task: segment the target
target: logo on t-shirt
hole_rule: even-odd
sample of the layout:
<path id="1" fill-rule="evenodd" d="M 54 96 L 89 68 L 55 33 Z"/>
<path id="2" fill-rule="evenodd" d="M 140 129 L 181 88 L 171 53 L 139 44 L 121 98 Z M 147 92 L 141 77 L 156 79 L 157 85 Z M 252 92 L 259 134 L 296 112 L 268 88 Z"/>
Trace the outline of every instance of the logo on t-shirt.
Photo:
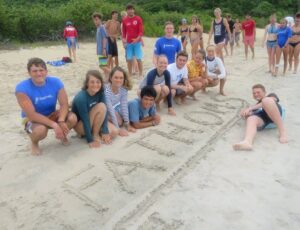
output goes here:
<path id="1" fill-rule="evenodd" d="M 134 20 L 133 23 L 133 25 L 137 25 L 138 21 L 137 23 L 137 20 Z"/>
<path id="2" fill-rule="evenodd" d="M 52 98 L 54 97 L 52 95 L 48 95 L 46 96 L 40 97 L 36 97 L 35 100 L 34 104 L 36 105 L 40 102 L 38 101 L 41 101 Z"/>

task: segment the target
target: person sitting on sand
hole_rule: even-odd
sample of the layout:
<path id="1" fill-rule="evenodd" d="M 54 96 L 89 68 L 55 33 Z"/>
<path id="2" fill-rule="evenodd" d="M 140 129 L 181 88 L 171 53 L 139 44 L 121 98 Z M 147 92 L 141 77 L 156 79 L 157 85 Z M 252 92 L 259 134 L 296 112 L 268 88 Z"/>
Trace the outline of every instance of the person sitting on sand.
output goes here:
<path id="1" fill-rule="evenodd" d="M 206 87 L 212 87 L 216 86 L 220 83 L 220 88 L 219 93 L 224 96 L 225 96 L 224 90 L 224 86 L 226 81 L 226 71 L 223 63 L 221 59 L 215 55 L 215 46 L 211 45 L 206 48 L 207 53 L 206 61 L 207 69 L 208 83 Z"/>
<path id="2" fill-rule="evenodd" d="M 283 124 L 282 117 L 282 108 L 279 104 L 279 99 L 276 94 L 272 93 L 266 96 L 266 91 L 264 86 L 260 84 L 257 84 L 252 87 L 252 91 L 253 97 L 258 103 L 242 110 L 240 114 L 246 121 L 246 128 L 244 140 L 240 142 L 233 145 L 234 150 L 252 150 L 253 141 L 258 129 L 259 130 L 262 130 L 271 123 L 275 123 L 278 127 L 280 136 L 278 141 L 281 143 L 287 143 L 287 136 L 286 131 Z"/>
<path id="3" fill-rule="evenodd" d="M 187 95 L 191 95 L 192 91 L 193 93 L 193 88 L 190 83 L 188 79 L 188 70 L 186 65 L 188 58 L 188 53 L 185 51 L 181 51 L 177 54 L 175 63 L 169 64 L 167 68 L 170 73 L 171 77 L 171 87 L 172 95 L 174 99 L 177 104 L 184 103 Z"/>
<path id="4" fill-rule="evenodd" d="M 56 138 L 62 141 L 65 145 L 69 143 L 67 137 L 71 128 L 75 126 L 77 122 L 77 118 L 76 115 L 68 111 L 68 98 L 63 84 L 60 79 L 48 75 L 46 63 L 41 58 L 32 58 L 28 61 L 27 68 L 30 78 L 22 81 L 16 86 L 15 94 L 22 111 L 21 115 L 23 119 L 23 123 L 25 126 L 25 130 L 28 134 L 31 140 L 31 151 L 33 155 L 38 155 L 42 153 L 39 147 L 39 142 L 47 137 L 48 129 L 52 129 L 54 130 Z M 58 99 L 60 107 L 59 110 L 56 110 L 56 105 Z"/>
<path id="5" fill-rule="evenodd" d="M 117 66 L 112 69 L 109 76 L 109 83 L 105 85 L 105 91 L 106 105 L 108 110 L 108 114 L 109 122 L 112 122 L 117 129 L 120 136 L 128 136 L 128 132 L 126 131 L 133 132 L 137 131 L 130 125 L 128 111 L 128 92 L 132 87 L 130 80 L 128 75 L 123 68 Z M 122 125 L 124 125 L 126 129 L 121 128 Z M 111 126 L 111 124 L 108 125 Z"/>
<path id="6" fill-rule="evenodd" d="M 131 123 L 134 128 L 139 129 L 158 125 L 160 122 L 160 116 L 156 113 L 155 100 L 157 94 L 153 86 L 146 86 L 142 88 L 141 93 L 141 98 L 137 98 L 130 101 L 129 101 L 128 105 L 129 113 L 129 119 Z"/>
<path id="7" fill-rule="evenodd" d="M 104 87 L 103 80 L 102 76 L 98 70 L 91 70 L 86 73 L 86 78 L 83 85 L 82 89 L 75 97 L 72 104 L 72 110 L 77 116 L 78 122 L 74 129 L 79 136 L 85 136 L 90 148 L 95 148 L 100 147 L 101 138 L 104 143 L 109 144 L 111 143 L 111 138 L 117 135 L 117 130 L 113 126 L 112 129 L 111 136 L 109 133 L 107 115 L 107 111 L 105 103 Z"/>
<path id="8" fill-rule="evenodd" d="M 192 60 L 190 60 L 187 64 L 189 81 L 193 89 L 191 96 L 194 100 L 196 100 L 195 93 L 201 89 L 205 89 L 208 83 L 207 76 L 207 68 L 205 64 L 204 63 L 205 57 L 206 55 L 204 50 L 198 50 Z"/>
<path id="9" fill-rule="evenodd" d="M 171 82 L 171 78 L 170 73 L 167 69 L 168 64 L 168 60 L 166 56 L 164 55 L 159 55 L 157 59 L 157 65 L 156 67 L 149 70 L 144 78 L 140 83 L 139 88 L 138 95 L 140 94 L 140 90 L 145 86 L 153 86 L 157 94 L 155 101 L 157 110 L 160 111 L 160 104 L 162 100 L 167 100 L 168 108 L 168 114 L 172 115 L 176 115 L 176 114 L 172 106 Z"/>
<path id="10" fill-rule="evenodd" d="M 75 63 L 76 61 L 76 46 L 78 34 L 76 28 L 73 26 L 71 21 L 67 21 L 66 24 L 66 28 L 65 26 L 63 36 L 67 43 L 68 48 L 69 56 Z"/>

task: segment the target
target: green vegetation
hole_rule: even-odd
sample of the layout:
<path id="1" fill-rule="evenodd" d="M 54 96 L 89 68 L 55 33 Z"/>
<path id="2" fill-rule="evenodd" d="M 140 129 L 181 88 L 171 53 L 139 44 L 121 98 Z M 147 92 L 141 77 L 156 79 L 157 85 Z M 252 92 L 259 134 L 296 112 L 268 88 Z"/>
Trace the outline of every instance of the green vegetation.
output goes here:
<path id="1" fill-rule="evenodd" d="M 67 20 L 71 20 L 75 25 L 79 32 L 80 37 L 91 37 L 95 36 L 95 29 L 91 19 L 91 16 L 94 11 L 102 12 L 105 21 L 110 18 L 110 12 L 114 9 L 120 11 L 124 10 L 128 0 L 39 0 L 0 0 L 0 43 L 9 39 L 10 41 L 33 42 L 46 40 L 51 41 L 61 40 L 64 26 Z M 145 36 L 159 36 L 163 34 L 163 26 L 164 22 L 169 20 L 175 22 L 176 28 L 182 18 L 187 18 L 189 22 L 194 13 L 200 18 L 204 26 L 205 31 L 208 31 L 213 15 L 213 8 L 220 7 L 224 13 L 231 13 L 234 18 L 238 17 L 242 19 L 244 14 L 249 11 L 257 21 L 258 26 L 262 27 L 267 23 L 269 15 L 276 12 L 279 18 L 285 15 L 292 15 L 298 11 L 300 7 L 300 0 L 267 0 L 263 1 L 255 0 L 250 1 L 246 0 L 238 0 L 234 1 L 224 0 L 213 0 L 209 1 L 205 0 L 159 0 L 132 0 L 131 3 L 136 4 L 136 13 L 143 18 L 145 27 Z"/>

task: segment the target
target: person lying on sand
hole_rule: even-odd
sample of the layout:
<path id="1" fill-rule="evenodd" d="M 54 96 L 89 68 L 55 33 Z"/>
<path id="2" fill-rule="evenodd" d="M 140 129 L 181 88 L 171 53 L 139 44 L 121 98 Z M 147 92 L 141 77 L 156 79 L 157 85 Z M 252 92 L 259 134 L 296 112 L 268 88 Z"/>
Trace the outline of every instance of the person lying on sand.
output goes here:
<path id="1" fill-rule="evenodd" d="M 68 98 L 63 84 L 60 79 L 48 75 L 46 64 L 41 58 L 31 58 L 28 62 L 27 67 L 30 77 L 27 79 L 20 82 L 16 87 L 15 93 L 19 104 L 22 110 L 21 115 L 23 119 L 23 123 L 25 126 L 25 130 L 28 134 L 31 140 L 31 151 L 33 155 L 38 155 L 42 153 L 39 147 L 39 142 L 47 137 L 48 129 L 53 129 L 55 133 L 56 138 L 62 141 L 63 144 L 69 144 L 67 136 L 71 128 L 75 126 L 77 122 L 77 118 L 75 114 L 68 111 Z M 59 110 L 56 110 L 56 105 L 58 99 L 60 107 Z"/>
<path id="2" fill-rule="evenodd" d="M 160 122 L 160 116 L 157 114 L 155 104 L 155 99 L 157 95 L 157 94 L 153 86 L 146 86 L 142 88 L 141 93 L 141 98 L 137 98 L 132 100 L 128 102 L 129 118 L 130 121 L 133 127 L 137 129 L 141 129 L 144 128 L 158 125 Z"/>
<path id="3" fill-rule="evenodd" d="M 279 143 L 288 143 L 286 131 L 283 124 L 282 117 L 282 108 L 279 103 L 279 99 L 276 94 L 273 93 L 266 95 L 265 87 L 261 84 L 257 84 L 252 87 L 253 98 L 258 101 L 257 104 L 244 109 L 240 113 L 243 118 L 246 119 L 246 128 L 244 140 L 240 142 L 233 145 L 234 150 L 252 150 L 253 140 L 258 130 L 263 130 L 268 125 L 272 123 L 276 124 L 279 130 Z"/>

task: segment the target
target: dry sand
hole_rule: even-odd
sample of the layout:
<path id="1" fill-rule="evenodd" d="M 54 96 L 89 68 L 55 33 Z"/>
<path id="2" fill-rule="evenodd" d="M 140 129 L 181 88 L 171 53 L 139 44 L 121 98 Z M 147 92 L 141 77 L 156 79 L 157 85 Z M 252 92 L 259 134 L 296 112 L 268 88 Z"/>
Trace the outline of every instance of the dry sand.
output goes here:
<path id="1" fill-rule="evenodd" d="M 245 62 L 242 48 L 235 48 L 234 57 L 225 57 L 225 64 L 229 74 L 225 89 L 228 97 L 217 96 L 218 89 L 209 89 L 208 94 L 198 93 L 198 102 L 189 100 L 187 105 L 175 106 L 177 117 L 168 116 L 164 107 L 162 111 L 162 124 L 157 127 L 143 130 L 124 138 L 119 137 L 109 146 L 102 145 L 100 149 L 89 149 L 85 141 L 76 138 L 74 132 L 71 133 L 72 146 L 64 147 L 56 141 L 52 131 L 46 140 L 42 142 L 43 155 L 36 157 L 29 155 L 28 139 L 20 124 L 20 110 L 14 95 L 15 85 L 27 76 L 26 69 L 27 60 L 31 57 L 37 56 L 47 60 L 57 60 L 66 55 L 66 46 L 45 47 L 12 51 L 0 51 L 0 118 L 1 129 L 0 140 L 1 144 L 0 157 L 0 229 L 144 229 L 212 229 L 263 230 L 276 229 L 296 230 L 300 229 L 300 116 L 299 100 L 300 96 L 300 74 L 274 78 L 265 72 L 267 68 L 266 50 L 260 47 L 262 34 L 260 29 L 256 49 L 256 59 Z M 285 123 L 289 134 L 289 144 L 281 145 L 278 141 L 278 133 L 276 129 L 263 131 L 258 134 L 252 152 L 233 152 L 231 145 L 242 138 L 244 130 L 244 121 L 239 118 L 238 113 L 247 103 L 255 103 L 251 97 L 251 86 L 256 83 L 262 83 L 267 86 L 268 91 L 277 93 L 286 109 L 287 115 Z M 87 69 L 98 68 L 95 53 L 95 44 L 80 44 L 77 63 L 58 68 L 49 66 L 49 73 L 62 79 L 71 100 L 81 86 Z M 145 70 L 151 67 L 152 50 L 155 39 L 145 38 L 144 59 Z M 135 80 L 135 88 L 130 93 L 130 98 L 134 98 L 138 80 Z M 120 49 L 121 65 L 125 66 L 122 47 Z"/>

